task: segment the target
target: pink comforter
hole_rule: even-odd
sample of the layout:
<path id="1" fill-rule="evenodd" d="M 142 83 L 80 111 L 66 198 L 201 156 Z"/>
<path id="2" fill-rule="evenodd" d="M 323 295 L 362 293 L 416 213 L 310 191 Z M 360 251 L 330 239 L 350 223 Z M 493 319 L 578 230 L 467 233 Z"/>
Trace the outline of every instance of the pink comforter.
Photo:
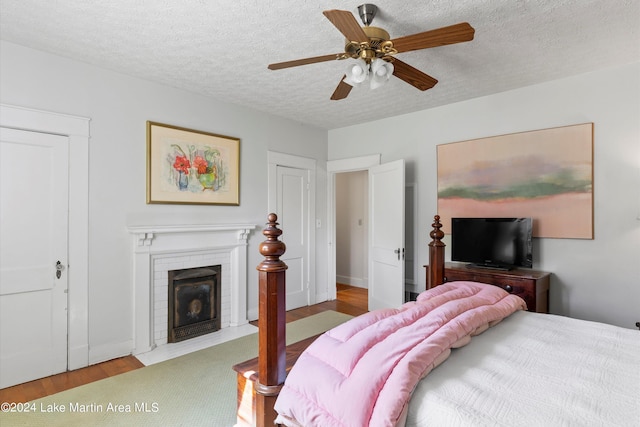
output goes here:
<path id="1" fill-rule="evenodd" d="M 471 282 L 450 282 L 420 293 L 416 302 L 406 303 L 398 309 L 376 310 L 355 318 L 323 334 L 302 354 L 290 372 L 276 402 L 277 422 L 289 426 L 394 426 L 402 421 L 405 408 L 417 382 L 436 366 L 447 358 L 452 348 L 465 345 L 470 339 L 519 309 L 526 309 L 524 301 L 498 287 Z"/>

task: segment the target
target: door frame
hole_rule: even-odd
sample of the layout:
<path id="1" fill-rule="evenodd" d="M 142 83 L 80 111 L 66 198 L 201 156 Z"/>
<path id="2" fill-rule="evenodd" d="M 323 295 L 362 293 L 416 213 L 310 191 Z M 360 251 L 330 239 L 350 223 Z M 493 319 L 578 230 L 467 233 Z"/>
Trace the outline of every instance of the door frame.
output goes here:
<path id="1" fill-rule="evenodd" d="M 328 249 L 327 261 L 328 265 L 328 274 L 326 286 L 326 298 L 323 300 L 335 300 L 337 296 L 336 285 L 336 248 L 335 244 L 336 238 L 336 188 L 335 190 L 336 179 L 335 175 L 338 173 L 360 171 L 366 171 L 371 167 L 376 166 L 381 164 L 381 154 L 375 154 L 366 156 L 344 159 L 327 161 L 327 178 L 328 182 L 327 189 L 327 227 Z"/>
<path id="2" fill-rule="evenodd" d="M 20 130 L 55 134 L 68 137 L 69 145 L 69 211 L 68 222 L 74 226 L 69 228 L 68 259 L 68 303 L 67 370 L 73 370 L 89 365 L 88 308 L 88 261 L 89 239 L 89 167 L 90 118 L 80 117 L 5 104 L 0 104 L 0 126 Z"/>
<path id="3" fill-rule="evenodd" d="M 309 186 L 308 203 L 308 237 L 307 259 L 309 284 L 308 291 L 308 305 L 314 304 L 319 300 L 316 294 L 317 290 L 316 281 L 316 209 L 315 205 L 316 191 L 316 160 L 311 158 L 303 157 L 272 151 L 267 151 L 268 165 L 268 211 L 276 213 L 277 201 L 277 167 L 280 166 L 306 170 L 308 177 Z"/>

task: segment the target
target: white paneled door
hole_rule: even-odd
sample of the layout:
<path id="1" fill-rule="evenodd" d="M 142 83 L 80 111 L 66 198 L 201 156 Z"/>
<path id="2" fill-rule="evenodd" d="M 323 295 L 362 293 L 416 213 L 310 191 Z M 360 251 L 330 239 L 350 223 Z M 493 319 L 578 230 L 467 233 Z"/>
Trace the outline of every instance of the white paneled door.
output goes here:
<path id="1" fill-rule="evenodd" d="M 404 301 L 404 248 L 405 214 L 404 209 L 405 183 L 404 160 L 398 160 L 393 162 L 383 164 L 369 168 L 369 207 L 370 217 L 369 240 L 369 271 L 368 310 L 373 310 L 383 308 L 398 308 Z"/>
<path id="2" fill-rule="evenodd" d="M 68 137 L 12 129 L 1 127 L 0 135 L 0 388 L 67 371 L 67 288 L 69 182 Z"/>
<path id="3" fill-rule="evenodd" d="M 308 257 L 309 237 L 309 179 L 307 170 L 289 167 L 277 166 L 277 207 L 278 221 L 281 225 L 283 232 L 281 239 L 286 245 L 286 252 L 281 258 L 288 266 L 286 277 L 286 306 L 287 310 L 309 305 L 309 261 Z"/>

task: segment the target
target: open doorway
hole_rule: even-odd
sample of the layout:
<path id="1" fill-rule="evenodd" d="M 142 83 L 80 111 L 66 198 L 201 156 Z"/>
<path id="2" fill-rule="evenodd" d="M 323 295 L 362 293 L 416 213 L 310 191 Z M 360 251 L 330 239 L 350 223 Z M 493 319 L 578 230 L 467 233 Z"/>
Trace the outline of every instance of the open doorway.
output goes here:
<path id="1" fill-rule="evenodd" d="M 345 282 L 367 287 L 370 306 L 373 295 L 374 307 L 386 304 L 395 307 L 408 300 L 409 295 L 416 284 L 416 239 L 409 239 L 409 247 L 405 247 L 404 236 L 400 245 L 381 248 L 378 244 L 383 234 L 386 238 L 408 234 L 414 236 L 417 201 L 415 184 L 407 184 L 404 180 L 404 171 L 400 175 L 402 185 L 398 185 L 397 170 L 405 170 L 401 160 L 382 165 L 380 154 L 361 157 L 336 160 L 327 162 L 328 182 L 328 226 L 329 242 L 327 288 L 329 301 L 336 299 L 336 283 Z M 402 274 L 402 279 L 386 277 L 380 280 L 378 267 L 380 261 L 389 265 L 395 265 L 398 260 L 402 260 Z M 361 248 L 362 257 L 355 255 L 367 267 L 359 274 L 354 271 L 353 261 L 355 252 L 353 241 Z M 346 205 L 352 210 L 355 198 L 362 208 L 346 215 L 339 215 Z M 393 260 L 382 261 L 374 256 L 374 252 L 379 255 L 391 252 Z M 392 289 L 392 294 L 380 297 L 379 290 L 385 288 Z M 405 265 L 411 270 L 406 278 L 404 274 Z M 363 234 L 367 240 L 353 237 L 359 233 Z M 346 236 L 351 241 L 347 244 L 340 240 Z M 407 204 L 411 212 L 405 217 L 405 208 Z M 347 191 L 338 196 L 336 192 L 345 190 L 345 186 Z M 395 173 L 396 178 L 392 178 L 388 173 Z M 343 263 L 337 270 L 337 262 Z M 397 194 L 402 194 L 402 198 L 396 198 Z M 378 190 L 385 188 L 382 195 Z M 366 187 L 363 178 L 367 176 Z M 372 223 L 372 216 L 378 220 Z M 371 199 L 372 192 L 377 196 Z M 354 186 L 360 190 L 352 191 Z M 377 272 L 372 277 L 371 271 Z M 371 252 L 372 245 L 376 251 Z M 353 177 L 357 177 L 354 185 Z M 348 184 L 342 181 L 348 179 Z M 373 235 L 375 242 L 371 241 Z"/>
<path id="2" fill-rule="evenodd" d="M 355 171 L 335 174 L 336 239 L 336 281 L 338 293 L 343 289 L 342 285 L 359 288 L 364 291 L 365 297 L 369 287 L 368 272 L 369 250 L 368 231 L 369 205 L 368 194 L 369 178 L 368 171 Z M 405 301 L 414 300 L 420 291 L 416 281 L 417 276 L 415 254 L 417 250 L 415 244 L 414 227 L 417 216 L 416 209 L 416 187 L 414 183 L 405 184 L 405 251 L 404 255 L 405 273 Z"/>
<path id="3" fill-rule="evenodd" d="M 380 155 L 372 155 L 363 157 L 337 160 L 327 162 L 329 177 L 329 214 L 328 218 L 329 240 L 328 300 L 337 299 L 336 283 L 346 282 L 371 291 L 371 277 L 368 268 L 370 253 L 370 213 L 369 187 L 371 187 L 369 170 L 380 164 Z M 419 283 L 417 283 L 419 263 L 416 259 L 419 241 L 414 234 L 417 219 L 418 191 L 415 183 L 405 183 L 405 196 L 403 206 L 405 213 L 405 244 L 404 263 L 405 267 L 404 288 L 404 301 L 414 299 L 420 289 Z M 352 265 L 354 257 L 364 263 L 364 270 L 358 270 L 358 262 Z M 355 255 L 357 246 L 361 248 L 362 257 Z M 354 208 L 353 203 L 360 204 L 360 208 Z M 348 245 L 344 243 L 343 238 L 349 239 Z M 352 212 L 342 213 L 348 208 Z M 358 237 L 359 233 L 363 234 L 362 238 Z M 337 268 L 338 263 L 343 264 Z"/>
<path id="4" fill-rule="evenodd" d="M 336 236 L 336 284 L 341 285 L 348 285 L 364 289 L 368 289 L 368 173 L 365 169 L 360 171 L 346 172 L 336 174 L 335 179 Z"/>

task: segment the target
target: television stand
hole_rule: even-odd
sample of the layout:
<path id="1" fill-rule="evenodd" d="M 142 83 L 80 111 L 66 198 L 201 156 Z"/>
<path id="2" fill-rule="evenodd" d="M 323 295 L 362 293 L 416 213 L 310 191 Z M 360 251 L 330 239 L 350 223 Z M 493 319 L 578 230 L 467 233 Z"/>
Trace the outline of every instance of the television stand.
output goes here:
<path id="1" fill-rule="evenodd" d="M 550 278 L 551 274 L 547 272 L 525 269 L 500 270 L 481 268 L 460 263 L 445 263 L 444 282 L 461 281 L 472 281 L 489 284 L 501 287 L 508 292 L 516 295 L 522 298 L 526 303 L 529 311 L 535 312 L 548 313 L 548 305 Z M 427 264 L 424 268 L 428 268 Z"/>

